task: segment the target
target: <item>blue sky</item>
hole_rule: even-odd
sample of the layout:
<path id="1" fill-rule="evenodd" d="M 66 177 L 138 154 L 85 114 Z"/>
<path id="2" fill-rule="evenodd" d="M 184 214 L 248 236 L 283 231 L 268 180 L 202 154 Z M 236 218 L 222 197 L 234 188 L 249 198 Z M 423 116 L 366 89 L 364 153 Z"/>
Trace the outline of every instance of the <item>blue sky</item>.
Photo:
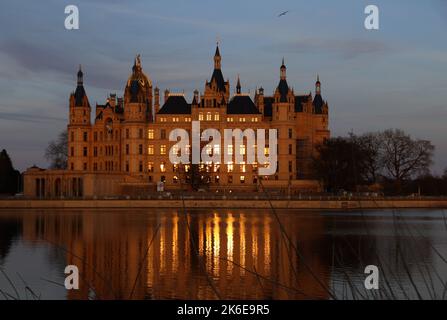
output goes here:
<path id="1" fill-rule="evenodd" d="M 91 104 L 102 103 L 111 91 L 121 95 L 136 54 L 140 52 L 144 70 L 161 90 L 184 91 L 189 97 L 194 89 L 203 90 L 205 81 L 211 77 L 216 38 L 220 39 L 224 78 L 229 78 L 233 91 L 236 77 L 240 74 L 243 90 L 252 93 L 256 86 L 264 86 L 266 93 L 272 93 L 278 82 L 280 61 L 284 55 L 290 85 L 298 92 L 313 92 L 316 73 L 320 74 L 323 96 L 330 104 L 330 125 L 333 135 L 344 135 L 352 130 L 357 133 L 399 127 L 415 137 L 432 140 L 436 147 L 434 170 L 440 174 L 447 165 L 447 129 L 445 123 L 447 116 L 447 1 L 440 0 L 348 1 L 298 1 L 294 0 L 264 1 L 165 0 L 161 1 L 38 1 L 2 0 L 0 6 L 0 148 L 6 148 L 18 169 L 22 170 L 34 164 L 45 167 L 44 150 L 49 141 L 65 128 L 68 111 L 68 98 L 76 83 L 75 75 L 79 64 L 83 65 L 85 85 Z M 368 31 L 363 28 L 364 8 L 370 3 L 380 8 L 380 31 Z M 80 29 L 69 31 L 64 28 L 64 7 L 70 4 L 78 5 L 80 13 Z M 277 14 L 287 10 L 288 14 L 278 19 Z"/>

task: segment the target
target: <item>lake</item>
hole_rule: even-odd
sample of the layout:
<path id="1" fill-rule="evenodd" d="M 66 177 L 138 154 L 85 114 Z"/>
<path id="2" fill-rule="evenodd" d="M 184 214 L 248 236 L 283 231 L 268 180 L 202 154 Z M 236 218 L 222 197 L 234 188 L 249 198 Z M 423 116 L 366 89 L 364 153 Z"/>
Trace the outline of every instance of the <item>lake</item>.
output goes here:
<path id="1" fill-rule="evenodd" d="M 232 210 L 228 209 L 204 210 L 129 209 L 41 210 L 10 210 L 2 209 L 0 215 L 0 299 L 276 299 L 441 299 L 447 297 L 447 220 L 443 210 L 397 210 L 342 212 L 331 212 L 280 210 Z M 66 265 L 76 265 L 79 271 L 79 290 L 66 290 L 64 286 Z M 379 271 L 379 290 L 366 290 L 364 283 L 367 276 L 364 271 L 367 265 L 376 265 Z"/>

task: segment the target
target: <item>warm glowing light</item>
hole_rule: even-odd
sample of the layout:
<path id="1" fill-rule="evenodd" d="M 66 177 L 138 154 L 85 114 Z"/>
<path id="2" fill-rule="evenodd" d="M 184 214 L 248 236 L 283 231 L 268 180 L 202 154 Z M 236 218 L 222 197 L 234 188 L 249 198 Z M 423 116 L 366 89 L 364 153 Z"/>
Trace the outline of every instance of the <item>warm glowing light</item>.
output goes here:
<path id="1" fill-rule="evenodd" d="M 219 275 L 220 259 L 220 219 L 217 214 L 214 214 L 213 223 L 213 262 L 214 266 L 213 270 L 215 275 L 217 276 Z"/>
<path id="2" fill-rule="evenodd" d="M 232 214 L 230 213 L 229 212 L 226 223 L 227 225 L 226 231 L 227 239 L 227 259 L 231 261 L 233 261 L 234 257 L 233 258 L 234 244 L 234 231 L 233 224 L 235 220 Z M 233 263 L 229 262 L 227 264 L 229 273 L 232 272 L 233 268 Z"/>

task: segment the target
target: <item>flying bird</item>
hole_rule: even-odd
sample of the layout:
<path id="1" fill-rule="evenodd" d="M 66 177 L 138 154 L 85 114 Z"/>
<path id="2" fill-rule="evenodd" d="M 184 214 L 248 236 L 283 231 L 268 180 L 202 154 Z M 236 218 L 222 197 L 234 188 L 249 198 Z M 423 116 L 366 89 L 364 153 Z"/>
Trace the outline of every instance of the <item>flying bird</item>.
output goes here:
<path id="1" fill-rule="evenodd" d="M 281 13 L 277 16 L 279 17 L 284 16 L 290 11 L 285 11 Z"/>

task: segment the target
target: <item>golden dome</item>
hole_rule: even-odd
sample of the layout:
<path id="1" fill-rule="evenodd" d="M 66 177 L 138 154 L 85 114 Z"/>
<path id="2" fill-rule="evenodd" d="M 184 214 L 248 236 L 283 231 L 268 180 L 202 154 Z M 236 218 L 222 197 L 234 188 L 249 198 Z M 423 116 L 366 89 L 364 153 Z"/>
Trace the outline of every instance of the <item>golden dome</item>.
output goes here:
<path id="1" fill-rule="evenodd" d="M 142 98 L 147 97 L 149 93 L 152 89 L 152 82 L 148 76 L 143 72 L 140 59 L 140 55 L 137 55 L 134 64 L 132 68 L 132 72 L 127 81 L 125 91 L 125 96 L 128 96 L 130 101 L 133 102 L 142 101 L 137 97 L 139 96 Z"/>

